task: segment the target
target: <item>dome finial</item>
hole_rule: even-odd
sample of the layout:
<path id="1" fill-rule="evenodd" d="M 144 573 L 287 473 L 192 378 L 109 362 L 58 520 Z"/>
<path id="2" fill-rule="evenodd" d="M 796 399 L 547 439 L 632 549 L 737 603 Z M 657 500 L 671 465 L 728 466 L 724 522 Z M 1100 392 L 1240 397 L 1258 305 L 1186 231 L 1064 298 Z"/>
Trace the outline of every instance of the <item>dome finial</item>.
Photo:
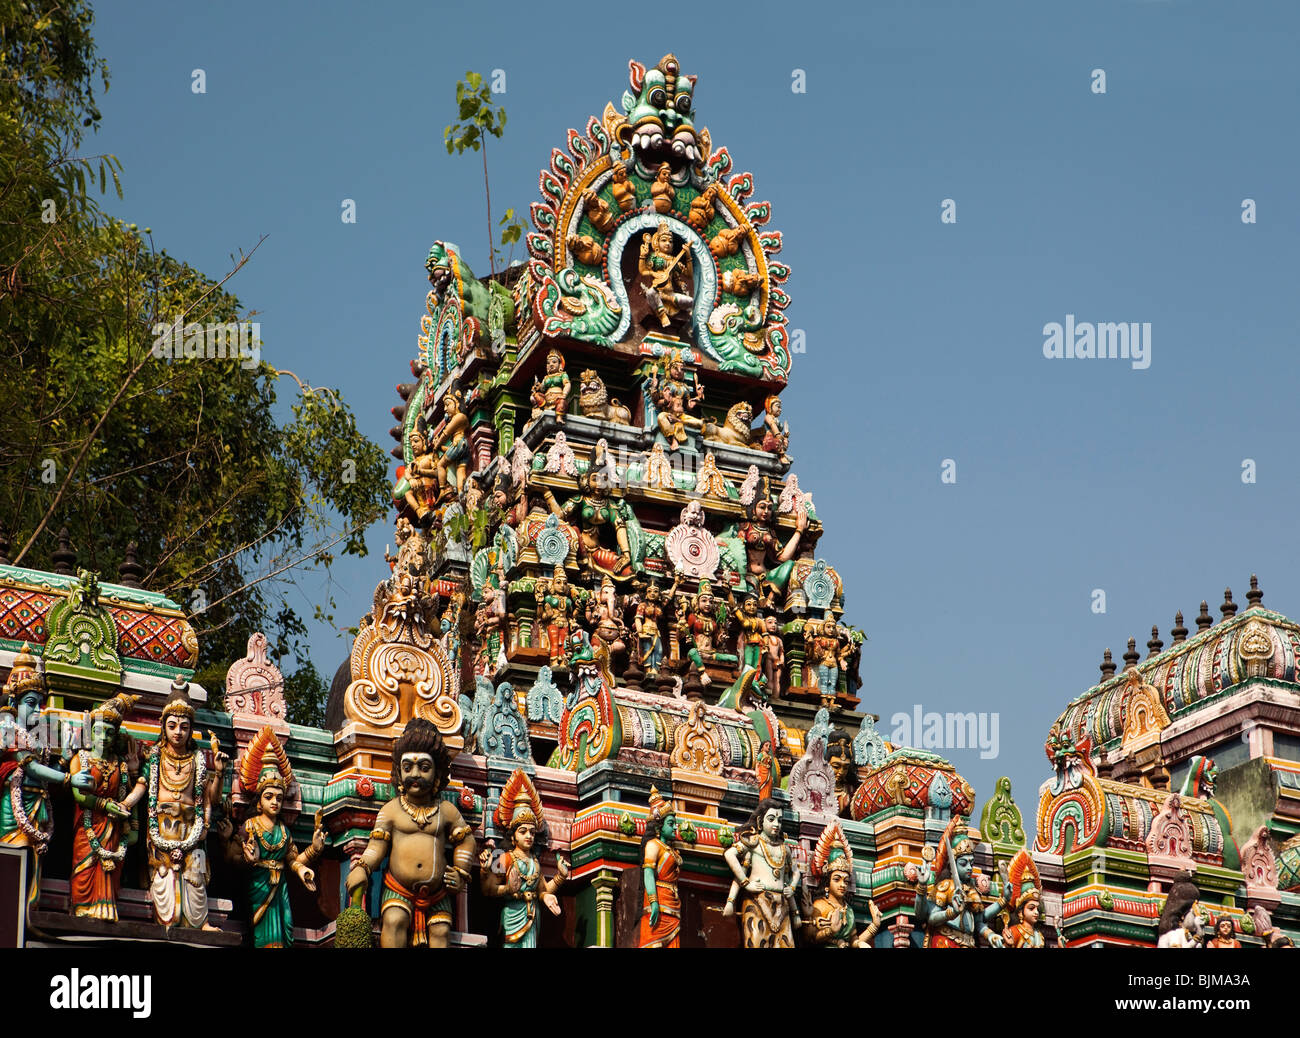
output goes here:
<path id="1" fill-rule="evenodd" d="M 1262 605 L 1262 592 L 1258 586 L 1258 577 L 1253 573 L 1250 578 L 1250 589 L 1247 594 L 1248 608 L 1258 607 Z"/>
<path id="2" fill-rule="evenodd" d="M 1105 648 L 1103 655 L 1103 661 L 1100 665 L 1100 670 L 1102 674 L 1102 682 L 1114 676 L 1116 669 L 1116 665 L 1112 658 L 1112 654 L 1110 648 Z"/>
<path id="3" fill-rule="evenodd" d="M 1140 656 L 1136 649 L 1136 638 L 1130 637 L 1127 643 L 1127 649 L 1123 656 L 1125 663 L 1125 670 L 1134 669 L 1139 661 Z"/>
<path id="4" fill-rule="evenodd" d="M 77 558 L 75 550 L 71 547 L 69 530 L 66 525 L 61 527 L 57 534 L 57 549 L 51 553 L 52 571 L 57 574 L 70 576 L 75 575 Z"/>
<path id="5" fill-rule="evenodd" d="M 1237 610 L 1237 606 L 1232 599 L 1232 593 L 1230 588 L 1225 588 L 1224 596 L 1224 601 L 1220 607 L 1223 619 L 1225 620 L 1234 616 Z"/>
<path id="6" fill-rule="evenodd" d="M 1151 658 L 1159 654 L 1163 648 L 1163 642 L 1160 638 L 1158 632 L 1158 627 L 1153 625 L 1151 633 L 1152 636 L 1147 645 L 1149 652 L 1148 658 Z"/>
<path id="7" fill-rule="evenodd" d="M 1198 633 L 1208 629 L 1213 625 L 1214 621 L 1208 610 L 1208 604 L 1206 600 L 1202 600 L 1200 607 L 1200 613 L 1196 619 Z"/>
<path id="8" fill-rule="evenodd" d="M 1188 634 L 1188 630 L 1184 625 L 1184 619 L 1181 611 L 1177 611 L 1175 618 L 1175 626 L 1170 630 L 1173 637 L 1173 644 L 1178 644 L 1186 640 Z"/>

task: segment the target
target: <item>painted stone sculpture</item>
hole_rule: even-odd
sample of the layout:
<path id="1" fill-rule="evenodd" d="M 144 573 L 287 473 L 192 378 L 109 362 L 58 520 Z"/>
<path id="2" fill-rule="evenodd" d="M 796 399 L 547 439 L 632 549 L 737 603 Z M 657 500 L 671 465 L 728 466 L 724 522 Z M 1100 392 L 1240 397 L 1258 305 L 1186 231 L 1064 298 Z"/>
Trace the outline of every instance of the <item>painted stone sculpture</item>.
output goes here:
<path id="1" fill-rule="evenodd" d="M 285 797 L 294 778 L 287 754 L 270 727 L 259 730 L 246 751 L 239 768 L 241 786 L 255 801 L 252 812 L 243 824 L 240 849 L 243 862 L 249 869 L 247 888 L 255 948 L 289 948 L 293 942 L 293 922 L 289 899 L 287 874 L 291 872 L 308 891 L 316 892 L 316 879 L 311 864 L 325 848 L 325 836 L 318 819 L 310 846 L 301 852 L 295 847 L 287 827 L 280 817 Z"/>
<path id="2" fill-rule="evenodd" d="M 486 896 L 505 899 L 500 918 L 505 948 L 533 948 L 537 946 L 540 923 L 538 904 L 544 905 L 552 914 L 559 915 L 561 910 L 556 894 L 569 873 L 569 864 L 563 856 L 557 855 L 557 875 L 548 881 L 544 878 L 534 850 L 544 830 L 541 800 L 527 773 L 516 769 L 508 779 L 493 817 L 498 828 L 508 833 L 511 847 L 494 861 L 492 848 L 485 848 L 480 855 L 481 889 Z"/>
<path id="3" fill-rule="evenodd" d="M 121 724 L 141 697 L 124 693 L 102 704 L 90 714 L 91 748 L 79 750 L 75 758 L 75 775 L 89 776 L 92 784 L 84 788 L 74 787 L 73 868 L 69 886 L 73 916 L 116 922 L 118 918 L 116 900 L 122 877 L 121 865 L 127 850 L 139 834 L 131 820 L 132 809 L 144 794 L 144 786 L 132 780 L 127 759 L 133 755 L 130 737 L 121 732 Z"/>
<path id="4" fill-rule="evenodd" d="M 915 914 L 925 931 L 924 948 L 972 948 L 978 946 L 981 936 L 993 947 L 1003 947 L 1002 937 L 990 928 L 989 923 L 1006 905 L 999 899 L 987 904 L 974 879 L 974 845 L 960 815 L 954 815 L 945 829 L 937 848 L 928 846 L 922 852 L 923 862 L 920 866 L 910 863 L 904 869 L 905 878 L 917 888 Z"/>
<path id="5" fill-rule="evenodd" d="M 735 915 L 737 898 L 743 894 L 743 906 L 740 911 L 743 946 L 749 948 L 793 948 L 793 928 L 800 926 L 800 913 L 796 899 L 801 873 L 781 832 L 781 806 L 776 800 L 762 800 L 724 856 L 735 878 L 723 912 L 725 916 Z"/>
<path id="6" fill-rule="evenodd" d="M 839 822 L 832 822 L 823 831 L 814 848 L 810 863 L 810 879 L 824 885 L 820 896 L 813 902 L 810 914 L 802 928 L 802 936 L 809 943 L 818 947 L 844 948 L 849 947 L 871 947 L 882 923 L 882 916 L 874 901 L 867 901 L 872 921 L 859 935 L 856 930 L 856 917 L 848 898 L 853 881 L 853 857 Z"/>
<path id="7" fill-rule="evenodd" d="M 641 847 L 643 879 L 643 904 L 637 946 L 644 948 L 680 948 L 681 908 L 678 887 L 678 878 L 682 863 L 681 855 L 673 846 L 678 830 L 677 817 L 670 803 L 663 799 L 654 785 L 649 792 L 649 814 Z"/>
<path id="8" fill-rule="evenodd" d="M 1041 883 L 1036 866 L 1030 853 L 1022 847 L 1011 861 L 1004 878 L 1005 899 L 1011 918 L 1002 935 L 1005 948 L 1045 948 L 1045 940 L 1038 928 L 1042 905 Z"/>
<path id="9" fill-rule="evenodd" d="M 571 390 L 571 382 L 565 368 L 564 357 L 556 350 L 552 350 L 547 354 L 545 375 L 536 377 L 530 396 L 533 406 L 531 417 L 534 420 L 540 417 L 545 410 L 554 411 L 558 422 L 563 422 L 567 411 L 568 401 Z"/>
<path id="10" fill-rule="evenodd" d="M 381 902 L 381 948 L 414 946 L 447 947 L 452 924 L 452 895 L 463 888 L 475 859 L 475 839 L 456 806 L 440 798 L 450 773 L 450 756 L 440 734 L 431 722 L 418 718 L 410 721 L 394 744 L 392 774 L 393 798 L 379 810 L 368 845 L 346 878 L 346 891 L 353 904 L 359 906 L 364 887 L 375 869 L 387 858 Z"/>
<path id="11" fill-rule="evenodd" d="M 150 896 L 155 920 L 159 925 L 214 929 L 208 922 L 208 903 L 206 887 L 210 874 L 205 844 L 212 808 L 221 791 L 221 779 L 228 757 L 218 750 L 215 737 L 210 741 L 214 767 L 209 774 L 205 751 L 198 747 L 193 736 L 194 709 L 189 700 L 187 686 L 177 678 L 161 713 L 161 732 L 140 779 L 148 794 L 148 859 L 150 871 Z"/>

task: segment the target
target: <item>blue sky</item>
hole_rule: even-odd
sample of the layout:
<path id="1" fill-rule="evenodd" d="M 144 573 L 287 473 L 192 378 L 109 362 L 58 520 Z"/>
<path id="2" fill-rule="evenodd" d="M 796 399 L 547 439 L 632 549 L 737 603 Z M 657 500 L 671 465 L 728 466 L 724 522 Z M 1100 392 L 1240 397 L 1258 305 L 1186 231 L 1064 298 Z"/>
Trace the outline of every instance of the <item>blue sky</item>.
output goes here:
<path id="1" fill-rule="evenodd" d="M 862 695 L 888 736 L 894 712 L 965 710 L 999 714 L 999 756 L 944 750 L 984 800 L 1003 773 L 1032 824 L 1047 728 L 1068 701 L 1095 682 L 1102 649 L 1167 633 L 1180 607 L 1190 627 L 1202 597 L 1217 607 L 1226 584 L 1243 604 L 1250 572 L 1258 572 L 1266 605 L 1300 617 L 1300 563 L 1291 544 L 1300 500 L 1294 458 L 1298 371 L 1294 285 L 1299 227 L 1296 46 L 1300 7 L 1290 2 L 923 3 L 698 5 L 685 19 L 633 4 L 560 16 L 560 5 L 179 4 L 142 1 L 100 5 L 94 33 L 113 75 L 95 148 L 124 161 L 125 200 L 108 207 L 211 276 L 226 273 L 230 256 L 270 236 L 230 286 L 258 315 L 269 362 L 344 393 L 366 433 L 387 449 L 395 382 L 407 379 L 427 287 L 422 261 L 433 238 L 458 242 L 475 270 L 486 270 L 480 157 L 446 155 L 441 132 L 454 115 L 454 85 L 466 69 L 506 71 L 507 134 L 489 148 L 494 213 L 529 207 L 551 148 L 624 91 L 628 58 L 651 64 L 671 49 L 694 75 L 699 118 L 771 202 L 792 274 L 790 323 L 807 335 L 784 398 L 796 471 L 827 527 L 819 550 L 846 579 L 848 621 L 867 630 Z M 1079 321 L 1151 323 L 1151 361 L 1045 359 L 1043 327 L 1070 314 Z M 342 624 L 365 613 L 392 527 L 375 526 L 368 559 L 335 567 Z M 312 636 L 317 667 L 332 674 L 348 645 L 323 627 Z M 298 604 L 306 614 L 324 582 L 307 576 Z M 339 221 L 342 199 L 357 201 L 356 225 Z M 956 202 L 957 223 L 940 222 L 942 200 Z M 191 93 L 193 69 L 205 70 L 207 93 Z M 940 482 L 944 458 L 956 462 L 956 483 Z M 1256 200 L 1257 223 L 1242 224 L 1245 198 Z M 1242 483 L 1243 459 L 1255 460 L 1256 483 Z M 806 94 L 791 91 L 793 70 L 805 71 Z M 1096 68 L 1106 70 L 1106 94 L 1091 90 Z M 1091 611 L 1096 588 L 1106 591 L 1106 613 Z"/>

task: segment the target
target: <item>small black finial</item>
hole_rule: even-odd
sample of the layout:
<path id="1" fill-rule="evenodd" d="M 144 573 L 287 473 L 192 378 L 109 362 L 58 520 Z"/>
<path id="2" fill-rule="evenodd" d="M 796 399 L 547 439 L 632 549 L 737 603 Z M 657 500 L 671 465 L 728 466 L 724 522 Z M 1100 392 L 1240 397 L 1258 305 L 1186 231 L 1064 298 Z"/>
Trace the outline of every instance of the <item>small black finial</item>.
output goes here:
<path id="1" fill-rule="evenodd" d="M 1203 600 L 1200 605 L 1200 612 L 1196 619 L 1197 628 L 1198 632 L 1206 630 L 1212 626 L 1214 622 L 1212 617 L 1209 612 L 1207 600 Z"/>
<path id="2" fill-rule="evenodd" d="M 1103 661 L 1100 665 L 1100 669 L 1102 674 L 1102 682 L 1114 676 L 1117 668 L 1115 663 L 1112 658 L 1112 654 L 1110 648 L 1105 648 L 1103 655 Z"/>
<path id="3" fill-rule="evenodd" d="M 1151 634 L 1153 635 L 1147 644 L 1149 652 L 1148 658 L 1154 657 L 1160 653 L 1163 648 L 1163 642 L 1160 638 L 1158 632 L 1158 627 L 1153 625 Z"/>
<path id="4" fill-rule="evenodd" d="M 70 533 L 67 526 L 62 526 L 58 532 L 57 537 L 58 546 L 50 555 L 53 565 L 52 572 L 61 575 L 74 576 L 77 558 L 75 550 L 72 549 L 70 541 Z"/>
<path id="5" fill-rule="evenodd" d="M 1127 649 L 1123 656 L 1125 663 L 1125 670 L 1134 669 L 1141 658 L 1136 649 L 1136 638 L 1130 637 L 1127 643 Z"/>
<path id="6" fill-rule="evenodd" d="M 1225 588 L 1224 596 L 1224 601 L 1220 607 L 1223 619 L 1227 619 L 1235 615 L 1238 606 L 1233 602 L 1230 588 Z"/>
<path id="7" fill-rule="evenodd" d="M 138 546 L 135 541 L 130 541 L 126 547 L 123 561 L 118 568 L 119 582 L 120 586 L 139 589 L 143 588 L 141 581 L 145 571 L 143 566 L 138 563 L 136 554 Z"/>
<path id="8" fill-rule="evenodd" d="M 1254 608 L 1262 605 L 1262 592 L 1258 586 L 1258 577 L 1253 573 L 1250 578 L 1250 589 L 1247 594 L 1248 608 Z"/>
<path id="9" fill-rule="evenodd" d="M 1183 615 L 1180 610 L 1175 617 L 1175 626 L 1170 630 L 1173 637 L 1173 644 L 1178 644 L 1186 640 L 1188 634 L 1188 630 L 1184 625 L 1184 620 Z"/>

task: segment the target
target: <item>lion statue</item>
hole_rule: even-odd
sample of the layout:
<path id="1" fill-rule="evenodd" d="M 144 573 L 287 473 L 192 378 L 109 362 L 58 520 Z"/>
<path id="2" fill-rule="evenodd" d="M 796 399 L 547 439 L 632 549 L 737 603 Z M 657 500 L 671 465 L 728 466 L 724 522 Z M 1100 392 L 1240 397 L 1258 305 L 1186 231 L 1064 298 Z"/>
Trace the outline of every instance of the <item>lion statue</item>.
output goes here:
<path id="1" fill-rule="evenodd" d="M 720 426 L 710 420 L 706 420 L 704 427 L 704 438 L 735 446 L 750 447 L 755 439 L 755 434 L 750 425 L 753 419 L 753 409 L 751 404 L 746 401 L 740 401 L 729 409 L 724 424 Z"/>
<path id="2" fill-rule="evenodd" d="M 593 370 L 588 369 L 581 373 L 580 381 L 579 407 L 583 416 L 622 425 L 631 425 L 631 412 L 629 408 L 620 404 L 618 400 L 609 398 L 605 384 L 599 375 Z"/>

